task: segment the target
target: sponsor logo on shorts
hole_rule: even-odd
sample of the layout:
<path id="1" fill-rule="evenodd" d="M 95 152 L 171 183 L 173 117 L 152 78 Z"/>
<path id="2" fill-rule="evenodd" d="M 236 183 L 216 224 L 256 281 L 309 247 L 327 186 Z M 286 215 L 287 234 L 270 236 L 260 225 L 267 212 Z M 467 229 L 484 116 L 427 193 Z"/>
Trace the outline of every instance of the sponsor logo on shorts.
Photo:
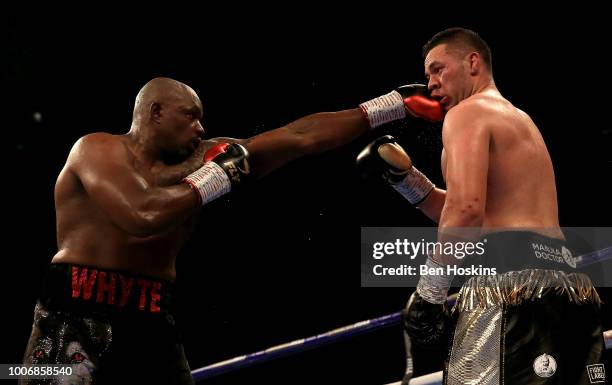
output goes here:
<path id="1" fill-rule="evenodd" d="M 592 365 L 588 365 L 586 366 L 589 378 L 590 383 L 604 383 L 605 381 L 605 369 L 604 364 L 594 364 Z"/>
<path id="2" fill-rule="evenodd" d="M 532 246 L 536 258 L 553 262 L 561 264 L 565 263 L 571 267 L 576 269 L 576 262 L 570 250 L 563 246 L 560 249 L 549 245 L 536 242 L 532 242 Z"/>
<path id="3" fill-rule="evenodd" d="M 546 378 L 552 376 L 556 372 L 557 364 L 555 359 L 550 355 L 544 353 L 536 358 L 533 363 L 533 368 L 535 373 L 540 377 Z"/>
<path id="4" fill-rule="evenodd" d="M 571 251 L 564 246 L 563 246 L 561 250 L 563 258 L 567 264 L 573 268 L 576 268 L 576 263 L 575 259 L 572 254 Z"/>

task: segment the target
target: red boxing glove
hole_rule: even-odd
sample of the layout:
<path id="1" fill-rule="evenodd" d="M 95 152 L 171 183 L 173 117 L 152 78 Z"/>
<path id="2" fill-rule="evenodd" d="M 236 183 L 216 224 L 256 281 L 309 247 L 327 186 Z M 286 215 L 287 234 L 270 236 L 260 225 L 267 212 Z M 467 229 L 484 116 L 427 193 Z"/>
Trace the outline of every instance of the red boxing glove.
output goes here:
<path id="1" fill-rule="evenodd" d="M 426 86 L 418 84 L 416 84 L 399 87 L 397 91 L 402 95 L 405 108 L 414 116 L 433 122 L 439 122 L 443 120 L 444 116 L 444 111 L 439 101 L 429 98 Z"/>
<path id="2" fill-rule="evenodd" d="M 249 162 L 250 157 L 246 148 L 237 143 L 219 143 L 211 148 L 205 153 L 203 166 L 183 179 L 183 182 L 188 184 L 193 188 L 197 195 L 199 204 L 203 205 L 229 192 L 249 178 L 250 169 Z"/>
<path id="3" fill-rule="evenodd" d="M 444 116 L 444 110 L 438 101 L 430 98 L 427 86 L 422 84 L 412 84 L 399 87 L 397 90 L 390 93 L 361 104 L 360 106 L 365 116 L 368 120 L 372 129 L 389 122 L 405 118 L 408 115 L 434 122 L 439 122 L 443 120 Z"/>
<path id="4" fill-rule="evenodd" d="M 203 161 L 206 162 L 211 161 L 220 154 L 226 152 L 227 148 L 229 145 L 229 143 L 218 143 L 206 151 L 204 155 Z"/>

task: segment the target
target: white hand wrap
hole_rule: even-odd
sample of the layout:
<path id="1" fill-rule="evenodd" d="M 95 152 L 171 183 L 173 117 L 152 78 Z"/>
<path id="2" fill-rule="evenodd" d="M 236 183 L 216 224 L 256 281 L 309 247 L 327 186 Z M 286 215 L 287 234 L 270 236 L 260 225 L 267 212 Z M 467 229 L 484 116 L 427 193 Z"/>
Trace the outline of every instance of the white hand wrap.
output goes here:
<path id="1" fill-rule="evenodd" d="M 406 117 L 406 111 L 404 106 L 403 99 L 399 92 L 395 91 L 390 92 L 390 93 L 360 104 L 360 107 L 369 120 L 370 127 L 373 128 L 389 122 L 402 119 Z"/>
<path id="2" fill-rule="evenodd" d="M 427 197 L 427 196 L 436 186 L 422 173 L 413 166 L 408 172 L 405 178 L 400 182 L 396 184 L 392 184 L 393 188 L 397 191 L 412 204 L 417 204 Z"/>
<path id="3" fill-rule="evenodd" d="M 200 205 L 203 205 L 231 191 L 231 183 L 226 173 L 219 165 L 210 161 L 205 163 L 202 167 L 192 173 L 183 179 L 183 182 L 190 184 L 198 196 Z"/>
<path id="4" fill-rule="evenodd" d="M 434 268 L 436 269 L 443 268 L 443 274 L 439 274 L 440 270 L 436 270 L 436 274 L 421 275 L 420 279 L 417 285 L 417 291 L 420 296 L 428 302 L 434 304 L 442 304 L 446 302 L 450 286 L 454 276 L 451 274 L 447 274 L 447 269 L 445 265 L 440 264 L 432 259 L 431 257 L 428 257 L 426 263 L 429 273 L 433 272 L 429 269 Z"/>

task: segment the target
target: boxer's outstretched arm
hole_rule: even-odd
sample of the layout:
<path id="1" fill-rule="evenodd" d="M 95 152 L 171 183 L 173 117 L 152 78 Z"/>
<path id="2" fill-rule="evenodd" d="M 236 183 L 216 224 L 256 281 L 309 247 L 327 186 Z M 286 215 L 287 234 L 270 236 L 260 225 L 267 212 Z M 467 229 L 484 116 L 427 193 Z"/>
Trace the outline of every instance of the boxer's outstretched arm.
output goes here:
<path id="1" fill-rule="evenodd" d="M 227 138 L 216 138 L 217 141 L 235 141 L 245 146 L 251 154 L 252 171 L 256 176 L 261 177 L 290 162 L 305 155 L 323 152 L 343 145 L 355 139 L 371 128 L 361 109 L 357 108 L 336 112 L 328 112 L 312 114 L 292 122 L 280 128 L 268 131 L 245 140 L 238 140 Z"/>
<path id="2" fill-rule="evenodd" d="M 429 99 L 426 85 L 413 84 L 400 87 L 395 91 L 361 104 L 359 108 L 333 112 L 315 113 L 297 120 L 277 129 L 268 131 L 248 139 L 216 138 L 212 141 L 238 143 L 246 147 L 251 155 L 251 173 L 261 177 L 301 156 L 325 151 L 348 143 L 370 129 L 395 120 L 402 119 L 408 115 L 432 121 L 441 121 L 444 113 L 439 102 Z M 180 179 L 188 174 L 187 169 L 191 166 L 187 163 L 165 168 L 159 178 L 160 183 L 167 184 L 172 182 L 177 183 Z"/>
<path id="3" fill-rule="evenodd" d="M 92 134 L 80 139 L 72 149 L 67 162 L 67 168 L 78 177 L 89 197 L 100 210 L 118 227 L 132 235 L 144 237 L 172 228 L 184 222 L 198 206 L 197 198 L 192 189 L 186 184 L 180 184 L 168 187 L 152 187 L 134 168 L 132 156 L 121 141 L 109 134 Z"/>
<path id="4" fill-rule="evenodd" d="M 246 147 L 251 155 L 251 174 L 260 177 L 302 156 L 325 151 L 345 144 L 356 138 L 370 129 L 369 122 L 360 108 L 335 112 L 315 113 L 299 119 L 279 128 L 271 130 L 247 139 L 240 139 L 221 137 L 203 141 L 195 154 L 181 164 L 165 167 L 156 176 L 158 185 L 170 185 L 179 183 L 185 177 L 202 165 L 203 153 L 214 144 L 219 142 L 238 143 Z"/>
<path id="5" fill-rule="evenodd" d="M 443 117 L 443 110 L 439 102 L 429 98 L 429 94 L 425 85 L 412 84 L 400 87 L 391 93 L 361 104 L 359 108 L 335 112 L 316 113 L 297 120 L 277 129 L 265 132 L 259 135 L 249 138 L 246 143 L 242 143 L 249 151 L 252 157 L 252 169 L 258 176 L 262 176 L 304 155 L 318 153 L 338 147 L 351 141 L 370 129 L 394 120 L 403 119 L 407 114 L 416 117 L 432 121 L 440 121 Z"/>

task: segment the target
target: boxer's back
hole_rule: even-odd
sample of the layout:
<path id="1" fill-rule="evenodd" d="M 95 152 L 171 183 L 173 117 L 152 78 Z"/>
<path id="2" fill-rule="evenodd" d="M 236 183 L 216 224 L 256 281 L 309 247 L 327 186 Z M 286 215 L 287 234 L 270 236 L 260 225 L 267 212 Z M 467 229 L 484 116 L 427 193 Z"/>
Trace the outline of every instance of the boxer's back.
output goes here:
<path id="1" fill-rule="evenodd" d="M 486 92 L 472 96 L 463 103 L 478 103 L 481 107 L 491 134 L 489 149 L 489 160 L 487 180 L 487 197 L 485 217 L 483 227 L 488 228 L 521 227 L 532 228 L 553 237 L 562 237 L 559 227 L 557 197 L 553 167 L 546 145 L 537 127 L 528 115 L 515 107 L 497 92 Z"/>

